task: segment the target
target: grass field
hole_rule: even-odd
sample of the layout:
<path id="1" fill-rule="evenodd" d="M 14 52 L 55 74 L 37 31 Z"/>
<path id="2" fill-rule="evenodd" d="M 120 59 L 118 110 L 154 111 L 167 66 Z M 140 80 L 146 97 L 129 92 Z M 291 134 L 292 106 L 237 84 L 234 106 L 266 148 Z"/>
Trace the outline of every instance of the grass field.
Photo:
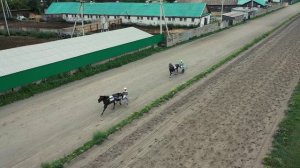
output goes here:
<path id="1" fill-rule="evenodd" d="M 299 82 L 289 102 L 289 106 L 285 117 L 281 123 L 280 122 L 279 128 L 274 136 L 272 147 L 273 147 L 271 153 L 264 159 L 263 163 L 266 167 L 279 168 L 300 168 L 300 82 Z"/>

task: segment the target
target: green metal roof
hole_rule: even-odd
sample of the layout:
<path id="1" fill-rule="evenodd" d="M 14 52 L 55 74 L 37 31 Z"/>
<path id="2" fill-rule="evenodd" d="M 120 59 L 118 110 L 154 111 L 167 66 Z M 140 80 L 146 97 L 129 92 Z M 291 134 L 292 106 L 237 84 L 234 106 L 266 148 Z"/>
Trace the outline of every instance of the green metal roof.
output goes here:
<path id="1" fill-rule="evenodd" d="M 238 0 L 238 5 L 243 5 L 247 3 L 253 1 L 251 0 Z M 265 0 L 252 0 L 255 2 L 263 6 L 266 6 L 266 4 Z"/>
<path id="2" fill-rule="evenodd" d="M 113 15 L 119 15 L 140 16 L 160 16 L 160 4 L 158 3 L 114 3 L 108 2 L 106 3 L 84 3 L 84 14 Z M 199 17 L 206 13 L 204 12 L 207 4 L 203 3 L 164 3 L 164 8 L 166 17 Z M 55 3 L 54 1 L 50 6 L 45 14 L 75 14 L 79 13 L 80 3 L 78 2 L 61 2 Z"/>

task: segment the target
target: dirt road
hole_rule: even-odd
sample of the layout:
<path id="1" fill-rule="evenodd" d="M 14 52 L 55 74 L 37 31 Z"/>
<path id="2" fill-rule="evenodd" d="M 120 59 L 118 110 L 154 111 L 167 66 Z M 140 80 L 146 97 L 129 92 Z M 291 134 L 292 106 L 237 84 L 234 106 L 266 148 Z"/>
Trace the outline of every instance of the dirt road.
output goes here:
<path id="1" fill-rule="evenodd" d="M 52 41 L 56 39 L 41 39 L 30 37 L 23 37 L 17 36 L 19 37 L 14 36 L 8 37 L 4 36 L 0 36 L 0 41 L 1 45 L 0 46 L 0 50 L 2 50 L 17 47 L 36 44 Z"/>
<path id="2" fill-rule="evenodd" d="M 87 141 L 96 130 L 103 130 L 125 118 L 133 112 L 138 110 L 146 104 L 183 82 L 216 63 L 226 55 L 241 47 L 263 33 L 277 26 L 283 20 L 299 12 L 300 4 L 297 4 L 273 13 L 265 17 L 250 21 L 246 24 L 235 27 L 208 37 L 185 44 L 165 51 L 144 59 L 113 70 L 90 77 L 35 96 L 31 98 L 0 108 L 0 167 L 38 167 L 41 162 L 52 160 L 69 153 L 82 144 Z M 120 91 L 125 86 L 129 89 L 130 106 L 117 106 L 115 110 L 108 109 L 102 118 L 99 116 L 102 106 L 97 103 L 97 97 L 101 94 L 109 94 Z M 174 78 L 168 78 L 168 73 L 167 66 L 169 62 L 173 62 L 183 59 L 188 66 L 187 72 L 183 75 L 179 75 Z"/>
<path id="3" fill-rule="evenodd" d="M 272 135 L 287 106 L 287 102 L 293 90 L 300 78 L 300 35 L 300 15 L 297 20 L 268 39 L 210 76 L 184 92 L 166 105 L 157 109 L 153 113 L 149 114 L 140 121 L 136 121 L 134 124 L 123 129 L 115 135 L 111 136 L 105 144 L 88 152 L 72 163 L 69 167 L 102 168 L 116 167 L 161 168 L 176 168 L 207 167 L 211 168 L 246 167 L 261 167 L 261 160 L 270 145 Z"/>

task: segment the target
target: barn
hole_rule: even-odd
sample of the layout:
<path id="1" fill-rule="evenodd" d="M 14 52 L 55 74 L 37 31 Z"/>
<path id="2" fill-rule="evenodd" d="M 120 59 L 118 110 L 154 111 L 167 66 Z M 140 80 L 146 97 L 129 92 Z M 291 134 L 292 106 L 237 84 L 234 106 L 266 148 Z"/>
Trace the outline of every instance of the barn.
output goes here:
<path id="1" fill-rule="evenodd" d="M 41 80 L 51 76 L 66 72 L 88 65 L 107 60 L 124 54 L 155 45 L 163 40 L 163 35 L 153 35 L 132 27 L 122 29 L 73 38 L 39 44 L 26 46 L 3 50 L 0 51 L 0 93 L 3 93 L 11 89 Z"/>
<path id="2" fill-rule="evenodd" d="M 238 0 L 238 5 L 244 7 L 250 7 L 248 8 L 255 7 L 259 7 L 259 8 L 267 6 L 266 5 L 266 1 L 264 0 L 252 0 L 254 1 L 250 0 Z"/>
<path id="3" fill-rule="evenodd" d="M 109 2 L 105 3 L 83 3 L 84 15 L 84 21 L 91 21 L 89 22 L 97 21 L 104 17 L 109 20 L 121 18 L 123 24 L 150 26 L 158 26 L 160 23 L 160 3 L 124 3 L 120 2 L 116 3 Z M 206 3 L 163 3 L 165 13 L 166 21 L 168 25 L 179 26 L 203 26 L 210 23 L 210 14 L 206 6 Z M 46 14 L 49 17 L 56 16 L 60 16 L 65 20 L 69 22 L 74 22 L 76 19 L 81 20 L 81 18 L 78 19 L 80 11 L 80 2 L 59 2 L 57 3 L 53 2 L 47 10 Z"/>

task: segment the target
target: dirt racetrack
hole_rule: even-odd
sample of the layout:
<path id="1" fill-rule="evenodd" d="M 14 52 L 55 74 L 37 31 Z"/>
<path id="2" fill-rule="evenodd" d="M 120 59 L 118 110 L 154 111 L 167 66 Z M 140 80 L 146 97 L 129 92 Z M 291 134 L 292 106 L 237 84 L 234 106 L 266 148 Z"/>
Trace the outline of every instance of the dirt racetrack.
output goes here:
<path id="1" fill-rule="evenodd" d="M 167 104 L 155 110 L 140 121 L 136 121 L 134 124 L 123 129 L 115 135 L 111 136 L 108 141 L 99 147 L 92 150 L 70 165 L 70 167 L 103 168 L 117 167 L 160 168 L 186 168 L 207 167 L 211 168 L 248 167 L 262 167 L 261 160 L 271 143 L 271 137 L 287 106 L 287 102 L 293 90 L 300 78 L 300 28 L 300 15 L 298 19 L 285 28 L 277 32 L 273 36 L 230 63 L 183 93 Z"/>
<path id="2" fill-rule="evenodd" d="M 40 163 L 61 157 L 69 153 L 90 139 L 93 133 L 97 130 L 103 130 L 122 120 L 134 112 L 140 109 L 146 104 L 199 73 L 205 70 L 222 59 L 228 54 L 248 43 L 263 33 L 270 30 L 278 25 L 284 20 L 299 12 L 300 4 L 295 4 L 271 14 L 218 33 L 211 36 L 193 41 L 167 50 L 156 54 L 152 56 L 106 72 L 78 81 L 63 86 L 34 96 L 28 99 L 11 104 L 0 108 L 0 167 L 10 168 L 39 167 Z M 108 109 L 102 118 L 99 115 L 103 105 L 97 104 L 97 99 L 100 94 L 105 95 L 120 91 L 125 86 L 129 89 L 130 106 L 116 106 L 115 110 Z M 170 79 L 168 76 L 168 71 L 167 66 L 169 62 L 173 62 L 183 59 L 188 66 L 186 73 Z M 204 107 L 210 99 L 209 94 L 205 100 L 201 100 Z M 208 122 L 210 117 L 203 116 L 201 122 Z M 166 131 L 176 123 L 172 122 L 166 125 Z M 205 137 L 202 141 L 214 141 Z M 206 88 L 205 93 L 210 92 L 210 88 Z M 190 110 L 185 110 L 184 114 L 188 114 Z M 225 81 L 226 86 L 230 87 L 227 81 Z M 221 88 L 223 87 L 220 83 L 217 87 Z M 178 108 L 179 111 L 186 108 Z M 214 132 L 207 132 L 208 135 Z M 212 87 L 212 97 L 214 90 Z M 217 118 L 215 121 L 222 120 Z M 218 103 L 226 103 L 224 98 L 224 102 Z M 204 113 L 207 115 L 212 113 Z M 234 110 L 232 115 L 235 115 Z M 138 165 L 137 161 L 134 164 Z"/>

